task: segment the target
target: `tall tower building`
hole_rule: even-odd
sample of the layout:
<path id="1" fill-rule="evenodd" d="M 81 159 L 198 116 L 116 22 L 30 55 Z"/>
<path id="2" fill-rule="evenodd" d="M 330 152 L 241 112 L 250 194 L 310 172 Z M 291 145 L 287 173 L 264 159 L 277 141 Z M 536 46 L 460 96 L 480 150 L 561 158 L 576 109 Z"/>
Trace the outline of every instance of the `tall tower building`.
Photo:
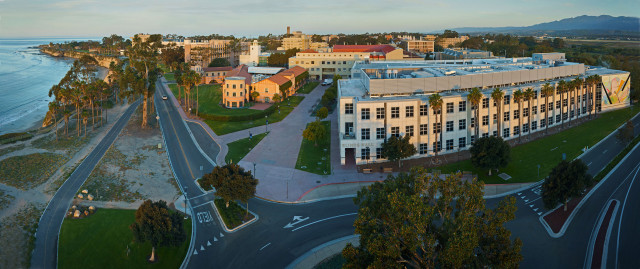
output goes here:
<path id="1" fill-rule="evenodd" d="M 290 26 L 287 26 L 287 36 L 290 35 Z"/>

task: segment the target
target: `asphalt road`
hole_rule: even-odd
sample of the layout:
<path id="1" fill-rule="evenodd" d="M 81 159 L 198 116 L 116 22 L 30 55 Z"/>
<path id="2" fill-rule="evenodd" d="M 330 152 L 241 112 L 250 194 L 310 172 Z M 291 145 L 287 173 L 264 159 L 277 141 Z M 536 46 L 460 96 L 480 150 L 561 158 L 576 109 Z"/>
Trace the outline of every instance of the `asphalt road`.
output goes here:
<path id="1" fill-rule="evenodd" d="M 62 223 L 74 197 L 78 191 L 99 161 L 118 136 L 120 132 L 141 101 L 137 101 L 131 105 L 87 157 L 83 161 L 57 191 L 48 204 L 39 221 L 38 228 L 35 235 L 36 239 L 35 246 L 32 254 L 31 263 L 32 268 L 57 268 L 57 258 L 58 236 Z"/>
<path id="2" fill-rule="evenodd" d="M 211 194 L 205 194 L 195 186 L 194 179 L 200 175 L 199 166 L 204 165 L 204 172 L 212 170 L 197 148 L 177 110 L 166 101 L 161 101 L 156 95 L 158 107 L 171 163 L 180 184 L 187 193 L 193 212 L 197 216 L 195 237 L 187 257 L 187 267 L 194 268 L 283 268 L 298 257 L 320 244 L 342 237 L 353 234 L 356 208 L 351 198 L 340 199 L 300 205 L 276 204 L 253 198 L 249 204 L 250 210 L 258 214 L 260 220 L 234 233 L 225 233 L 214 214 Z M 631 181 L 625 178 L 640 160 L 640 153 L 635 151 L 587 201 L 576 215 L 563 237 L 557 239 L 550 237 L 538 219 L 547 211 L 542 205 L 540 186 L 536 185 L 526 190 L 516 193 L 518 209 L 515 220 L 507 224 L 513 235 L 522 239 L 524 243 L 522 253 L 524 257 L 522 268 L 576 268 L 583 264 L 592 233 L 603 208 L 612 195 L 625 194 Z M 589 172 L 595 175 L 624 148 L 613 135 L 580 157 L 589 167 Z M 621 232 L 633 233 L 634 225 L 638 220 L 628 209 L 623 218 Z M 488 207 L 495 207 L 502 198 L 487 199 Z M 632 197 L 627 200 L 630 209 L 639 202 Z M 640 118 L 635 118 L 636 130 L 640 129 Z M 164 91 L 164 87 L 159 87 L 158 95 Z M 630 243 L 621 241 L 622 246 Z"/>

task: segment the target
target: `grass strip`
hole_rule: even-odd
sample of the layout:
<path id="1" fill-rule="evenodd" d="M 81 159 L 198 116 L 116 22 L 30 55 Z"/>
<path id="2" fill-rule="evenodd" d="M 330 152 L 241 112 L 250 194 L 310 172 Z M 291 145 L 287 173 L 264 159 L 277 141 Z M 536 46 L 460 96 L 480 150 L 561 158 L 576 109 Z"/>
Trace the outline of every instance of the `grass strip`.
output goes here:
<path id="1" fill-rule="evenodd" d="M 325 132 L 324 139 L 319 141 L 315 147 L 315 143 L 306 139 L 302 139 L 301 145 L 296 164 L 296 169 L 322 175 L 326 175 L 331 173 L 330 153 L 331 139 L 331 126 L 330 121 L 321 121 L 325 128 Z"/>
<path id="2" fill-rule="evenodd" d="M 228 229 L 233 229 L 254 218 L 253 214 L 247 214 L 247 210 L 241 207 L 234 201 L 229 202 L 229 206 L 227 208 L 224 199 L 219 198 L 214 200 L 214 202 L 225 224 Z"/>
<path id="3" fill-rule="evenodd" d="M 231 143 L 227 144 L 228 148 L 228 152 L 225 158 L 225 163 L 230 163 L 234 162 L 237 163 L 241 160 L 261 141 L 268 133 L 264 133 L 255 135 L 250 140 L 248 137 L 243 139 L 238 140 Z"/>

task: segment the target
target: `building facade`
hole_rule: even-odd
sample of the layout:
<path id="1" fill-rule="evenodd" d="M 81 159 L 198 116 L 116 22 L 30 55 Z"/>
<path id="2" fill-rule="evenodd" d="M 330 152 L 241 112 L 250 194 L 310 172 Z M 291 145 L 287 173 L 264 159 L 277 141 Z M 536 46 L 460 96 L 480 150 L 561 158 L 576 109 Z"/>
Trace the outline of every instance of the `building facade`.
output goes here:
<path id="1" fill-rule="evenodd" d="M 202 69 L 202 74 L 203 82 L 204 84 L 215 83 L 222 83 L 227 75 L 227 73 L 231 71 L 233 68 L 229 66 L 227 67 L 206 67 Z"/>
<path id="2" fill-rule="evenodd" d="M 446 60 L 467 59 L 485 59 L 494 58 L 493 52 L 473 49 L 453 48 L 446 48 L 441 52 L 436 52 L 434 55 L 435 60 Z"/>
<path id="3" fill-rule="evenodd" d="M 194 40 L 186 39 L 182 42 L 185 52 L 185 62 L 189 63 L 193 66 L 199 66 L 202 68 L 207 67 L 210 62 L 214 59 L 219 58 L 227 59 L 232 66 L 236 66 L 239 65 L 239 56 L 243 54 L 248 54 L 250 45 L 248 42 L 242 42 L 231 40 Z"/>
<path id="4" fill-rule="evenodd" d="M 410 135 L 410 141 L 418 151 L 412 158 L 434 156 L 436 149 L 440 155 L 469 149 L 475 138 L 475 128 L 478 124 L 480 137 L 495 136 L 499 135 L 507 140 L 543 130 L 548 126 L 556 126 L 597 111 L 621 108 L 629 105 L 629 72 L 600 68 L 586 67 L 582 64 L 559 61 L 552 64 L 548 60 L 535 64 L 530 57 L 513 59 L 487 59 L 448 61 L 435 61 L 380 63 L 356 63 L 352 71 L 352 78 L 338 82 L 340 155 L 342 164 L 351 163 L 359 164 L 383 161 L 381 145 L 387 137 Z M 560 82 L 598 74 L 602 82 L 592 85 L 585 82 L 573 90 L 572 98 L 555 90 L 547 97 L 540 92 L 547 82 L 554 90 Z M 468 91 L 475 87 L 481 89 L 483 97 L 478 107 L 479 117 L 475 118 L 475 109 L 467 99 Z M 514 102 L 513 95 L 515 91 L 533 89 L 532 99 L 518 103 Z M 443 100 L 442 109 L 434 112 L 429 103 L 429 96 L 438 93 Z M 497 104 L 491 99 L 491 93 L 497 87 L 505 92 L 503 101 Z M 497 114 L 498 105 L 502 113 Z"/>
<path id="5" fill-rule="evenodd" d="M 447 48 L 454 47 L 458 44 L 469 39 L 469 36 L 459 36 L 461 37 L 453 38 L 438 38 L 435 40 L 437 44 L 443 47 L 443 48 Z"/>
<path id="6" fill-rule="evenodd" d="M 246 83 L 244 77 L 226 77 L 224 81 L 222 94 L 223 96 L 223 103 L 225 107 L 230 108 L 241 108 L 245 105 L 248 100 L 248 91 Z"/>
<path id="7" fill-rule="evenodd" d="M 409 40 L 411 41 L 407 41 L 407 50 L 410 51 L 414 52 L 425 53 L 434 52 L 435 45 L 435 41 L 423 40 Z"/>

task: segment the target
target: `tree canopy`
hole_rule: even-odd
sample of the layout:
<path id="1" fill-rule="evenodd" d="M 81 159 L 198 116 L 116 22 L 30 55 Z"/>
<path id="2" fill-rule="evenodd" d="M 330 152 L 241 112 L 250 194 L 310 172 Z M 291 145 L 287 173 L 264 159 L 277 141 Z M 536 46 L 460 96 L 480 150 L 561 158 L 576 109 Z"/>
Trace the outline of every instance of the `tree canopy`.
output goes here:
<path id="1" fill-rule="evenodd" d="M 593 185 L 593 178 L 587 173 L 588 169 L 587 165 L 580 159 L 577 159 L 570 162 L 565 160 L 561 161 L 556 167 L 554 167 L 542 186 L 542 199 L 546 208 L 550 209 L 554 207 L 559 203 L 564 203 L 566 208 L 566 204 L 571 197 L 578 197 L 583 194 L 583 191 Z"/>
<path id="2" fill-rule="evenodd" d="M 285 53 L 274 53 L 269 56 L 267 60 L 269 66 L 278 66 L 282 67 L 287 66 L 289 62 L 289 58 L 295 56 L 297 52 L 301 51 L 295 47 L 294 49 L 290 49 L 285 51 Z"/>
<path id="3" fill-rule="evenodd" d="M 214 58 L 208 65 L 208 67 L 220 67 L 231 66 L 230 62 L 225 58 Z"/>
<path id="4" fill-rule="evenodd" d="M 402 159 L 410 157 L 418 153 L 415 147 L 410 141 L 410 137 L 408 134 L 403 137 L 397 137 L 392 135 L 382 143 L 382 155 L 390 161 L 398 161 L 399 167 Z"/>
<path id="5" fill-rule="evenodd" d="M 255 196 L 256 188 L 258 180 L 253 177 L 251 171 L 245 171 L 245 169 L 236 164 L 228 164 L 224 166 L 216 166 L 211 173 L 206 174 L 199 181 L 201 187 L 206 190 L 211 190 L 211 186 L 216 189 L 216 195 L 226 201 L 227 207 L 230 201 L 237 200 L 247 203 L 249 199 Z"/>
<path id="6" fill-rule="evenodd" d="M 318 141 L 324 139 L 326 135 L 326 131 L 324 126 L 321 121 L 317 120 L 308 124 L 307 127 L 303 132 L 303 138 L 314 142 L 314 146 L 318 146 Z"/>
<path id="7" fill-rule="evenodd" d="M 149 261 L 155 261 L 155 248 L 162 246 L 177 246 L 184 242 L 186 238 L 186 234 L 183 228 L 183 220 L 179 213 L 169 211 L 166 202 L 162 200 L 155 202 L 147 200 L 140 205 L 136 212 L 135 217 L 135 222 L 130 225 L 135 240 L 139 242 L 144 242 L 148 241 L 152 246 L 152 253 Z"/>
<path id="8" fill-rule="evenodd" d="M 473 165 L 485 169 L 489 169 L 489 175 L 491 175 L 491 170 L 506 166 L 510 160 L 510 151 L 511 149 L 507 142 L 500 137 L 490 136 L 489 137 L 477 139 L 473 144 L 470 150 L 471 156 L 471 161 Z"/>
<path id="9" fill-rule="evenodd" d="M 443 180 L 421 168 L 414 168 L 409 174 L 401 173 L 396 177 L 390 176 L 383 182 L 379 182 L 360 190 L 354 201 L 359 206 L 357 219 L 354 224 L 356 233 L 360 235 L 360 245 L 355 247 L 349 243 L 341 253 L 347 260 L 343 268 L 462 268 L 466 266 L 474 268 L 517 268 L 522 258 L 520 251 L 522 244 L 520 239 L 510 240 L 511 232 L 505 228 L 505 223 L 515 218 L 515 197 L 509 196 L 501 201 L 495 209 L 486 209 L 483 194 L 484 183 L 477 181 L 462 181 L 459 174 L 448 176 Z"/>
<path id="10" fill-rule="evenodd" d="M 316 118 L 321 120 L 326 118 L 327 116 L 328 118 L 328 110 L 327 108 L 323 106 L 323 107 L 319 109 L 316 113 Z"/>
<path id="11" fill-rule="evenodd" d="M 161 52 L 160 57 L 165 66 L 169 67 L 172 71 L 173 70 L 179 65 L 177 64 L 184 62 L 184 48 L 182 47 L 170 47 L 162 49 L 162 54 Z"/>

